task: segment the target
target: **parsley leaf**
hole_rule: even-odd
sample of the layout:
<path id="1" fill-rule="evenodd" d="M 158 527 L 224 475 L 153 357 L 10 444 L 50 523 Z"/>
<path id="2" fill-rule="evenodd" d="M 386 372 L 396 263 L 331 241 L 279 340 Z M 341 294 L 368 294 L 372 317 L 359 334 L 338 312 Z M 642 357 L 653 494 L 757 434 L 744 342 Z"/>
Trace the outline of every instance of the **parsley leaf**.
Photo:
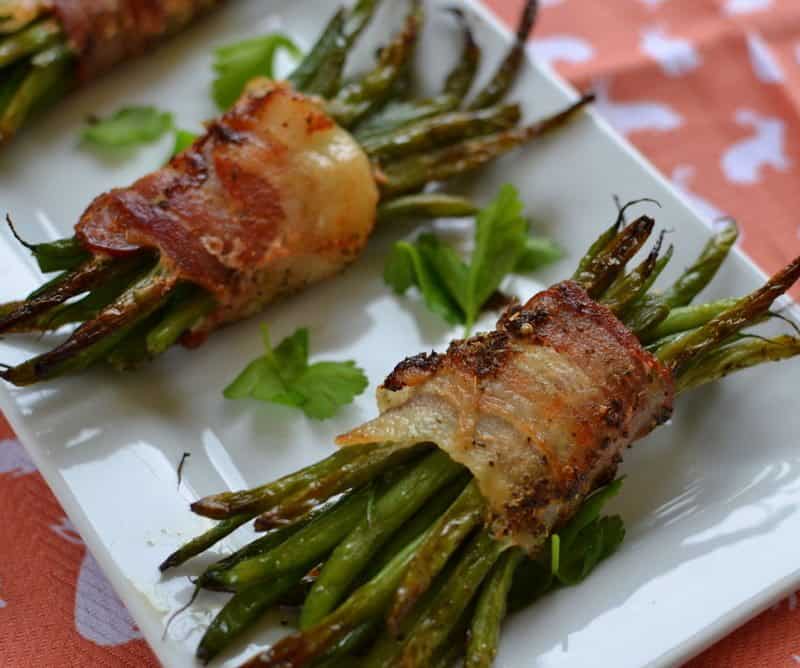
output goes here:
<path id="1" fill-rule="evenodd" d="M 614 552 L 623 540 L 625 533 L 624 524 L 619 516 L 599 516 L 605 504 L 619 492 L 623 479 L 621 478 L 598 490 L 587 498 L 571 521 L 557 534 L 551 538 L 552 554 L 558 549 L 559 556 L 552 568 L 553 575 L 564 585 L 573 585 L 582 581 L 594 568 L 598 563 Z"/>
<path id="2" fill-rule="evenodd" d="M 476 222 L 475 244 L 468 278 L 467 299 L 462 305 L 465 311 L 467 329 L 471 328 L 478 316 L 482 306 L 497 289 L 506 275 L 514 271 L 521 256 L 528 234 L 528 225 L 523 215 L 524 205 L 520 199 L 517 190 L 510 184 L 503 185 L 494 201 L 477 215 Z"/>
<path id="3" fill-rule="evenodd" d="M 396 293 L 402 295 L 413 286 L 418 286 L 428 308 L 452 324 L 464 323 L 463 313 L 458 303 L 449 290 L 447 284 L 437 271 L 435 260 L 438 248 L 447 247 L 433 235 L 421 235 L 415 243 L 401 242 L 396 243 L 387 261 L 384 272 L 384 278 L 387 284 L 394 289 Z"/>
<path id="4" fill-rule="evenodd" d="M 124 148 L 155 141 L 173 128 L 173 117 L 171 113 L 162 111 L 150 106 L 135 106 L 122 108 L 107 118 L 94 120 L 82 131 L 81 135 L 84 140 L 101 147 Z"/>
<path id="5" fill-rule="evenodd" d="M 601 516 L 604 505 L 619 492 L 624 478 L 620 478 L 589 496 L 569 523 L 558 534 L 553 534 L 544 547 L 539 560 L 524 560 L 516 572 L 510 598 L 510 607 L 515 610 L 527 605 L 535 599 L 559 586 L 571 586 L 582 582 L 599 563 L 615 552 L 625 537 L 624 523 L 619 516 Z"/>
<path id="6" fill-rule="evenodd" d="M 397 294 L 403 294 L 412 287 L 418 288 L 428 308 L 452 324 L 464 324 L 468 332 L 472 328 L 486 302 L 495 292 L 508 274 L 530 272 L 561 257 L 561 250 L 550 240 L 529 236 L 528 224 L 523 214 L 524 206 L 515 188 L 509 184 L 503 186 L 495 199 L 476 216 L 475 247 L 468 265 L 455 250 L 432 234 L 423 234 L 414 242 L 399 242 L 395 244 L 385 266 L 384 280 Z"/>
<path id="7" fill-rule="evenodd" d="M 563 251 L 556 243 L 547 238 L 530 236 L 525 240 L 525 245 L 514 269 L 514 273 L 530 273 L 548 264 L 555 262 L 563 257 Z"/>
<path id="8" fill-rule="evenodd" d="M 279 50 L 283 49 L 296 59 L 301 57 L 302 53 L 298 46 L 287 36 L 281 33 L 274 33 L 219 47 L 215 51 L 214 68 L 216 75 L 213 85 L 213 98 L 220 108 L 227 109 L 237 100 L 249 80 L 257 76 L 273 77 L 274 59 Z"/>
<path id="9" fill-rule="evenodd" d="M 190 146 L 195 141 L 199 135 L 196 133 L 178 128 L 176 128 L 173 148 L 171 157 L 173 157 Z"/>
<path id="10" fill-rule="evenodd" d="M 309 349 L 309 334 L 306 328 L 299 329 L 273 349 L 267 327 L 262 327 L 265 355 L 251 362 L 245 369 L 224 391 L 224 396 L 229 399 L 241 399 L 248 398 L 300 408 L 311 418 L 322 420 L 332 417 L 340 407 L 349 403 L 366 389 L 368 382 L 364 373 L 353 361 L 308 363 Z"/>

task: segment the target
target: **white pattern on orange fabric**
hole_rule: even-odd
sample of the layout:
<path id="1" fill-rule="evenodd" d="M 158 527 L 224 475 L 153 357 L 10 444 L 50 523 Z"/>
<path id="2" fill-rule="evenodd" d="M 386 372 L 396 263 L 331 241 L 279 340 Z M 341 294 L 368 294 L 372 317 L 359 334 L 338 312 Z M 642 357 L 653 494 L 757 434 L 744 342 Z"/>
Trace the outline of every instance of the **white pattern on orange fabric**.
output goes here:
<path id="1" fill-rule="evenodd" d="M 784 121 L 774 117 L 763 116 L 750 109 L 741 109 L 736 112 L 736 121 L 739 125 L 752 127 L 756 131 L 753 136 L 736 142 L 724 152 L 721 163 L 725 175 L 732 183 L 755 184 L 761 182 L 761 169 L 770 166 L 779 171 L 787 171 L 792 164 L 786 154 L 786 130 Z"/>
<path id="2" fill-rule="evenodd" d="M 36 468 L 29 456 L 21 444 L 15 439 L 8 440 L 0 440 L 0 474 L 9 474 L 15 478 L 30 474 L 36 472 Z"/>
<path id="3" fill-rule="evenodd" d="M 771 84 L 782 83 L 785 77 L 781 67 L 770 48 L 757 32 L 749 32 L 747 38 L 748 52 L 753 69 L 757 77 L 761 82 Z"/>
<path id="4" fill-rule="evenodd" d="M 125 606 L 119 599 L 94 558 L 87 550 L 82 560 L 76 584 L 75 595 L 75 628 L 81 636 L 101 647 L 121 645 L 142 637 Z M 75 527 L 67 517 L 62 517 L 58 524 L 51 524 L 50 528 L 63 539 L 73 544 L 80 545 L 84 544 Z"/>
<path id="5" fill-rule="evenodd" d="M 690 207 L 705 221 L 710 224 L 719 219 L 725 217 L 725 213 L 718 208 L 708 200 L 693 192 L 690 187 L 696 171 L 695 167 L 690 165 L 678 165 L 673 170 L 671 176 L 671 182 L 676 187 L 686 200 Z"/>
<path id="6" fill-rule="evenodd" d="M 640 47 L 641 51 L 655 60 L 660 66 L 664 73 L 671 77 L 677 77 L 682 76 L 698 68 L 702 63 L 702 58 L 699 52 L 689 40 L 669 35 L 663 26 L 644 28 L 641 33 Z"/>
<path id="7" fill-rule="evenodd" d="M 554 35 L 543 38 L 534 39 L 531 44 L 532 52 L 537 59 L 552 65 L 561 62 L 577 64 L 591 60 L 594 56 L 594 48 L 589 42 L 579 37 L 568 35 Z"/>
<path id="8" fill-rule="evenodd" d="M 142 635 L 132 619 L 127 609 L 119 599 L 94 558 L 87 552 L 82 561 L 77 581 L 75 607 L 75 626 L 79 634 L 88 640 L 102 647 L 121 645 L 142 637 Z"/>
<path id="9" fill-rule="evenodd" d="M 73 544 L 79 545 L 83 545 L 83 541 L 79 534 L 71 522 L 67 517 L 62 517 L 58 524 L 51 524 L 50 527 L 53 531 L 63 539 Z"/>
<path id="10" fill-rule="evenodd" d="M 725 12 L 728 14 L 743 14 L 756 12 L 765 10 L 771 7 L 773 0 L 728 0 L 724 7 Z"/>
<path id="11" fill-rule="evenodd" d="M 600 79 L 593 82 L 592 88 L 597 96 L 595 106 L 598 112 L 619 132 L 626 135 L 633 132 L 646 130 L 655 131 L 669 131 L 680 127 L 683 123 L 683 117 L 670 107 L 664 104 L 649 101 L 624 103 L 612 101 L 609 94 L 610 85 L 608 80 Z"/>

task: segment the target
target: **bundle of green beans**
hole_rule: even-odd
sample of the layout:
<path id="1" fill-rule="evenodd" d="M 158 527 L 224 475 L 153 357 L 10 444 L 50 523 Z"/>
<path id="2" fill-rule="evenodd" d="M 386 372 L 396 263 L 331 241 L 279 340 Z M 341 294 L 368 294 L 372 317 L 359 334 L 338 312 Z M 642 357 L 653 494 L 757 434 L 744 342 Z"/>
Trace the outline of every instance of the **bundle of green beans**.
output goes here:
<path id="1" fill-rule="evenodd" d="M 529 126 L 519 126 L 521 111 L 517 104 L 499 104 L 513 85 L 522 62 L 523 47 L 535 20 L 537 1 L 526 0 L 515 41 L 486 86 L 469 99 L 480 60 L 480 51 L 463 16 L 459 25 L 463 33 L 462 53 L 439 94 L 431 98 L 415 97 L 410 84 L 415 48 L 424 23 L 423 0 L 410 0 L 404 26 L 380 52 L 374 68 L 348 84 L 341 83 L 346 61 L 358 38 L 375 13 L 380 0 L 360 0 L 350 9 L 341 8 L 335 13 L 311 50 L 289 78 L 296 90 L 324 97 L 330 113 L 355 136 L 376 166 L 381 193 L 378 220 L 401 216 L 441 217 L 474 215 L 477 207 L 468 199 L 439 192 L 424 192 L 426 186 L 468 172 L 565 124 L 592 98 L 586 96 L 558 114 Z M 157 257 L 144 251 L 129 259 L 89 256 L 74 237 L 48 244 L 28 245 L 44 272 L 61 272 L 24 301 L 0 305 L 0 333 L 42 332 L 72 322 L 80 325 L 65 343 L 16 367 L 0 369 L 0 378 L 17 385 L 28 385 L 82 370 L 98 362 L 108 362 L 121 369 L 131 368 L 164 352 L 206 317 L 215 307 L 214 300 L 198 286 L 171 284 Z M 85 295 L 79 302 L 64 303 L 79 295 Z"/>
<path id="2" fill-rule="evenodd" d="M 390 445 L 374 444 L 342 449 L 326 459 L 276 481 L 251 490 L 223 493 L 192 503 L 192 511 L 220 522 L 171 556 L 161 566 L 164 571 L 199 554 L 252 518 L 266 535 L 207 569 L 197 580 L 197 587 L 234 592 L 201 640 L 197 653 L 206 662 L 218 654 L 272 605 L 301 600 L 300 629 L 248 663 L 253 666 L 452 666 L 464 655 L 469 668 L 488 667 L 494 660 L 508 598 L 521 565 L 535 564 L 551 557 L 546 552 L 530 559 L 520 549 L 495 540 L 484 525 L 487 505 L 468 471 L 430 443 L 399 452 Z M 583 257 L 573 278 L 597 301 L 606 304 L 673 373 L 679 393 L 761 363 L 800 355 L 800 337 L 750 337 L 743 330 L 769 317 L 773 302 L 800 278 L 800 257 L 760 288 L 746 297 L 693 305 L 693 300 L 717 273 L 737 237 L 736 226 L 730 223 L 712 238 L 697 260 L 663 293 L 651 288 L 672 257 L 671 247 L 662 255 L 663 234 L 641 263 L 628 271 L 627 266 L 653 232 L 654 220 L 644 216 L 624 226 L 624 211 Z M 559 529 L 561 536 L 573 535 L 582 529 L 582 509 L 568 525 Z M 594 504 L 594 496 L 587 497 L 584 507 Z"/>
<path id="3" fill-rule="evenodd" d="M 10 6 L 0 8 L 0 143 L 14 135 L 31 114 L 45 106 L 53 103 L 67 91 L 72 84 L 74 56 L 69 47 L 60 24 L 54 16 L 32 13 L 16 12 L 13 3 L 6 3 Z M 2 16 L 4 11 L 10 12 L 7 16 Z"/>

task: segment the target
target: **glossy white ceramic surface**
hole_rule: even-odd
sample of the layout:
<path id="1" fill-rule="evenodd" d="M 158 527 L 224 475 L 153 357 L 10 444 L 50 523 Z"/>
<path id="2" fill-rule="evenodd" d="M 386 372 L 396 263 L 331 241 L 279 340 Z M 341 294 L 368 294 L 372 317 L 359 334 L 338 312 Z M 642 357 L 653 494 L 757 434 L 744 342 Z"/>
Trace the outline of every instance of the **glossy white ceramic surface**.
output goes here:
<path id="1" fill-rule="evenodd" d="M 221 599 L 205 595 L 162 636 L 168 615 L 186 601 L 191 589 L 184 575 L 197 572 L 197 562 L 162 580 L 156 565 L 179 544 L 208 525 L 188 512 L 188 502 L 207 493 L 257 484 L 328 455 L 334 435 L 374 414 L 373 390 L 394 364 L 406 355 L 443 346 L 456 333 L 412 299 L 397 300 L 381 282 L 382 263 L 391 242 L 414 231 L 410 224 L 393 224 L 378 230 L 365 256 L 345 274 L 270 309 L 260 317 L 218 333 L 196 352 L 175 350 L 142 371 L 124 376 L 101 370 L 28 390 L 0 387 L 0 405 L 165 666 L 194 666 L 193 649 Z M 637 446 L 626 458 L 627 483 L 612 510 L 623 514 L 629 533 L 621 550 L 581 586 L 556 593 L 507 621 L 498 664 L 504 668 L 671 665 L 680 662 L 800 583 L 800 402 L 800 362 L 754 371 L 680 399 L 674 421 Z M 67 235 L 82 210 L 100 191 L 126 183 L 160 164 L 170 150 L 167 140 L 122 159 L 94 154 L 78 147 L 77 133 L 88 114 L 106 115 L 124 104 L 151 103 L 174 111 L 181 126 L 194 129 L 215 112 L 208 94 L 212 47 L 281 26 L 308 46 L 333 5 L 325 0 L 240 0 L 168 45 L 65 101 L 0 152 L 0 201 L 24 236 L 37 241 Z M 709 232 L 660 176 L 595 117 L 587 117 L 558 135 L 508 157 L 458 186 L 484 202 L 506 180 L 518 185 L 542 232 L 552 235 L 568 250 L 568 258 L 531 280 L 515 279 L 508 288 L 522 297 L 569 272 L 580 253 L 614 215 L 612 192 L 625 199 L 648 196 L 661 201 L 658 223 L 675 231 L 676 256 L 666 281 L 702 246 Z M 319 424 L 285 408 L 222 400 L 221 389 L 260 349 L 258 325 L 267 321 L 276 339 L 308 325 L 314 356 L 358 360 L 370 376 L 371 389 L 335 419 Z M 428 24 L 419 57 L 425 87 L 434 88 L 457 53 L 457 31 L 443 9 L 455 0 L 431 0 Z M 529 63 L 514 93 L 532 119 L 560 108 L 572 94 L 550 74 Z M 25 252 L 4 232 L 0 237 L 0 300 L 15 299 L 42 280 Z M 509 37 L 478 3 L 464 1 L 491 69 Z M 744 293 L 762 278 L 744 258 L 733 257 L 708 293 L 710 297 Z M 273 616 L 217 664 L 230 666 L 276 638 L 284 630 Z M 392 2 L 383 10 L 358 51 L 366 56 L 399 20 L 405 3 Z M 0 341 L 0 361 L 12 364 L 44 349 L 52 341 L 10 337 Z M 175 470 L 183 452 L 191 453 L 179 488 Z M 449 223 L 439 227 L 458 236 L 467 224 Z M 221 547 L 241 544 L 239 537 Z"/>

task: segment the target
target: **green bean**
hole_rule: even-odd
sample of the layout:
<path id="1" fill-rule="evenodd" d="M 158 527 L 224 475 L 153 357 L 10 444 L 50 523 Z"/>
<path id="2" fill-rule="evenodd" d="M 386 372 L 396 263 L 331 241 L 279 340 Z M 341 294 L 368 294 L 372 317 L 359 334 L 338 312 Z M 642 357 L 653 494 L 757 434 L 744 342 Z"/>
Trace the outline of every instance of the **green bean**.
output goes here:
<path id="1" fill-rule="evenodd" d="M 422 444 L 411 448 L 399 448 L 387 455 L 383 450 L 371 450 L 351 466 L 345 464 L 340 468 L 311 481 L 296 492 L 288 496 L 258 518 L 256 522 L 256 529 L 263 530 L 282 525 L 307 512 L 310 508 L 343 491 L 364 485 L 387 471 L 395 471 L 400 465 L 416 458 L 423 452 L 429 449 L 428 445 Z"/>
<path id="2" fill-rule="evenodd" d="M 646 331 L 640 338 L 645 343 L 650 343 L 673 334 L 680 333 L 703 325 L 735 305 L 737 300 L 733 298 L 729 298 L 698 305 L 690 305 L 671 309 L 670 313 L 664 320 L 654 327 Z"/>
<path id="3" fill-rule="evenodd" d="M 20 304 L 18 308 L 5 315 L 0 322 L 0 333 L 8 331 L 37 317 L 69 299 L 90 289 L 99 284 L 109 276 L 115 269 L 112 262 L 104 258 L 93 258 L 71 272 L 65 273 L 57 277 L 35 292 Z"/>
<path id="4" fill-rule="evenodd" d="M 354 136 L 360 143 L 383 134 L 393 132 L 406 125 L 426 119 L 455 109 L 458 105 L 459 100 L 453 96 L 444 94 L 430 99 L 407 101 L 391 101 L 381 109 L 373 113 L 363 120 L 353 131 Z"/>
<path id="5" fill-rule="evenodd" d="M 730 338 L 741 329 L 754 323 L 766 314 L 774 301 L 792 287 L 800 276 L 800 256 L 768 280 L 766 284 L 754 292 L 738 300 L 736 304 L 686 336 L 659 349 L 657 355 L 661 361 L 671 367 L 676 376 L 680 376 L 696 360 Z"/>
<path id="6" fill-rule="evenodd" d="M 15 311 L 22 306 L 23 302 L 19 301 L 11 302 L 0 304 L 0 320 L 6 317 Z"/>
<path id="7" fill-rule="evenodd" d="M 205 551 L 230 534 L 254 516 L 250 514 L 240 514 L 219 522 L 213 527 L 199 536 L 189 541 L 169 556 L 160 564 L 159 569 L 163 572 L 171 568 L 179 566 L 195 556 Z"/>
<path id="8" fill-rule="evenodd" d="M 33 58 L 31 67 L 18 87 L 6 104 L 0 115 L 0 142 L 10 137 L 19 129 L 30 114 L 41 106 L 45 100 L 54 98 L 64 92 L 69 84 L 72 55 L 66 45 L 57 45 L 38 54 Z"/>
<path id="9" fill-rule="evenodd" d="M 392 100 L 380 109 L 371 112 L 355 128 L 354 135 L 361 143 L 395 131 L 405 126 L 457 109 L 466 91 L 471 85 L 476 73 L 472 68 L 477 68 L 480 52 L 475 45 L 470 31 L 465 26 L 465 46 L 462 56 L 447 77 L 443 92 L 435 97 L 425 100 L 403 101 Z M 453 10 L 457 15 L 461 15 L 460 10 Z"/>
<path id="10" fill-rule="evenodd" d="M 591 245 L 588 251 L 581 259 L 573 276 L 573 280 L 579 281 L 582 274 L 588 270 L 591 264 L 600 253 L 608 248 L 616 238 L 626 222 L 625 217 L 627 210 L 632 207 L 645 202 L 653 203 L 660 206 L 657 201 L 649 198 L 643 198 L 630 201 L 623 206 L 618 206 L 618 213 L 615 222 L 598 237 Z"/>
<path id="11" fill-rule="evenodd" d="M 33 358 L 18 366 L 0 371 L 0 377 L 18 386 L 28 385 L 85 369 L 96 361 L 103 358 L 139 324 L 165 303 L 172 288 L 172 282 L 161 267 L 157 267 L 134 284 L 114 302 L 100 312 L 96 318 L 83 324 L 62 344 L 48 352 Z"/>
<path id="12" fill-rule="evenodd" d="M 656 294 L 650 294 L 645 296 L 636 303 L 634 307 L 625 312 L 620 318 L 629 330 L 634 333 L 637 337 L 657 326 L 661 322 L 669 316 L 670 308 L 664 301 L 663 296 Z"/>
<path id="13" fill-rule="evenodd" d="M 284 638 L 267 651 L 252 658 L 241 668 L 290 668 L 304 666 L 314 659 L 321 656 L 350 632 L 365 622 L 380 616 L 388 604 L 410 560 L 422 539 L 422 536 L 409 544 L 399 553 L 373 578 L 353 592 L 343 604 L 313 627 L 306 631 L 294 634 Z"/>
<path id="14" fill-rule="evenodd" d="M 381 186 L 381 192 L 384 199 L 415 191 L 432 181 L 441 181 L 475 169 L 524 144 L 535 140 L 562 126 L 587 104 L 593 100 L 593 96 L 587 96 L 557 114 L 531 126 L 511 129 L 484 137 L 464 141 L 424 154 L 415 155 L 386 165 L 382 171 L 385 179 Z"/>
<path id="15" fill-rule="evenodd" d="M 450 506 L 465 488 L 471 476 L 466 470 L 462 475 L 457 477 L 428 500 L 419 511 L 398 530 L 383 546 L 370 563 L 364 574 L 364 579 L 368 580 L 375 576 L 388 562 L 408 544 L 430 529 L 433 525 Z"/>
<path id="16" fill-rule="evenodd" d="M 147 334 L 146 341 L 146 348 L 150 355 L 160 355 L 176 342 L 187 331 L 193 327 L 216 308 L 216 300 L 209 294 L 203 292 L 183 301 L 172 304 L 168 309 L 160 323 Z"/>
<path id="17" fill-rule="evenodd" d="M 277 602 L 303 577 L 305 571 L 295 570 L 279 575 L 268 582 L 260 583 L 235 594 L 218 613 L 204 634 L 196 651 L 197 658 L 206 664 L 215 657 Z"/>
<path id="18" fill-rule="evenodd" d="M 43 19 L 11 35 L 0 39 L 0 68 L 11 64 L 20 59 L 43 50 L 52 45 L 60 39 L 62 33 L 58 22 L 54 19 Z"/>
<path id="19" fill-rule="evenodd" d="M 0 81 L 0 118 L 2 118 L 6 108 L 11 102 L 31 69 L 29 63 L 23 61 L 4 69 Z M 0 136 L 0 142 L 4 139 Z"/>
<path id="20" fill-rule="evenodd" d="M 336 13 L 309 54 L 289 78 L 295 88 L 306 93 L 330 97 L 338 90 L 348 52 L 370 21 L 378 5 L 378 0 L 360 0 L 350 12 L 341 9 Z"/>
<path id="21" fill-rule="evenodd" d="M 588 262 L 588 266 L 573 278 L 585 287 L 590 296 L 597 298 L 604 293 L 624 270 L 627 263 L 639 250 L 644 244 L 652 232 L 655 221 L 647 216 L 642 216 L 621 231 L 605 249 Z"/>
<path id="22" fill-rule="evenodd" d="M 374 69 L 359 80 L 343 87 L 336 97 L 327 106 L 328 111 L 343 127 L 350 127 L 355 124 L 373 108 L 386 100 L 398 79 L 405 71 L 417 40 L 422 20 L 422 6 L 420 0 L 415 0 L 403 29 L 381 52 L 378 63 Z"/>
<path id="23" fill-rule="evenodd" d="M 32 322 L 29 327 L 15 327 L 13 331 L 43 331 L 54 330 L 64 325 L 83 322 L 93 318 L 105 307 L 121 295 L 123 291 L 137 279 L 143 272 L 143 268 L 137 266 L 126 272 L 122 272 L 117 276 L 111 277 L 96 287 L 86 296 L 76 301 L 58 306 L 45 313 Z"/>
<path id="24" fill-rule="evenodd" d="M 678 377 L 676 389 L 680 393 L 699 386 L 713 382 L 735 372 L 769 361 L 774 362 L 800 355 L 800 339 L 789 336 L 781 336 L 770 339 L 753 338 L 729 344 L 713 350 L 684 370 Z"/>
<path id="25" fill-rule="evenodd" d="M 527 0 L 526 4 L 518 24 L 515 42 L 500 65 L 497 71 L 485 88 L 480 92 L 469 106 L 470 109 L 481 109 L 495 104 L 504 97 L 513 84 L 516 78 L 523 61 L 525 45 L 528 37 L 535 23 L 538 12 L 538 0 Z"/>
<path id="26" fill-rule="evenodd" d="M 442 146 L 457 140 L 467 139 L 513 128 L 519 122 L 521 115 L 520 107 L 514 104 L 494 107 L 474 112 L 458 111 L 444 114 L 410 124 L 391 132 L 364 141 L 361 146 L 370 157 L 380 160 L 396 159 Z"/>
<path id="27" fill-rule="evenodd" d="M 375 487 L 372 485 L 348 495 L 327 512 L 318 517 L 279 546 L 267 553 L 243 560 L 228 570 L 219 574 L 218 581 L 222 587 L 236 591 L 245 589 L 260 582 L 267 581 L 281 574 L 299 569 L 308 569 L 317 563 L 344 539 L 362 519 L 375 493 Z"/>
<path id="28" fill-rule="evenodd" d="M 381 668 L 395 664 L 411 629 L 422 619 L 426 616 L 455 567 L 454 561 L 450 561 L 440 577 L 436 578 L 432 585 L 401 623 L 399 629 L 395 632 L 385 625 L 379 636 L 362 662 L 363 668 Z M 423 542 L 428 537 L 426 532 Z"/>
<path id="29" fill-rule="evenodd" d="M 91 257 L 83 248 L 75 238 L 45 243 L 26 245 L 32 252 L 42 273 L 73 270 Z"/>
<path id="30" fill-rule="evenodd" d="M 305 630 L 315 625 L 329 613 L 346 596 L 348 589 L 378 550 L 432 495 L 464 470 L 462 466 L 452 461 L 446 453 L 437 449 L 415 466 L 398 482 L 378 498 L 367 514 L 342 542 L 338 545 L 315 582 L 301 612 L 300 627 Z"/>
<path id="31" fill-rule="evenodd" d="M 16 240 L 33 254 L 42 273 L 51 273 L 61 271 L 72 271 L 90 259 L 90 255 L 75 237 L 34 244 L 28 242 L 19 235 L 11 218 L 7 213 L 6 221 L 10 231 Z"/>
<path id="32" fill-rule="evenodd" d="M 304 513 L 310 508 L 346 490 L 358 488 L 379 477 L 388 471 L 395 475 L 402 465 L 417 458 L 423 452 L 429 449 L 429 445 L 421 444 L 411 448 L 399 448 L 387 456 L 382 450 L 374 450 L 369 452 L 353 466 L 345 470 L 335 471 L 326 476 L 318 478 L 293 494 L 288 496 L 273 508 L 261 514 L 256 520 L 256 529 L 261 532 L 290 522 Z"/>
<path id="33" fill-rule="evenodd" d="M 382 0 L 359 0 L 352 10 L 347 14 L 343 34 L 349 49 L 371 21 L 377 8 Z"/>
<path id="34" fill-rule="evenodd" d="M 472 480 L 464 489 L 460 496 L 439 519 L 428 534 L 410 564 L 396 595 L 387 619 L 387 625 L 395 635 L 399 634 L 400 624 L 417 603 L 420 597 L 427 592 L 436 577 L 444 567 L 450 558 L 484 517 L 486 506 L 476 481 Z"/>
<path id="35" fill-rule="evenodd" d="M 457 109 L 461 101 L 461 96 L 447 92 L 448 85 L 455 85 L 454 81 L 463 76 L 463 65 L 470 59 L 468 54 L 466 60 L 460 60 L 448 76 L 443 93 L 429 99 L 408 101 L 392 100 L 378 110 L 372 111 L 357 126 L 354 131 L 354 135 L 359 142 L 363 144 L 367 139 L 374 139 L 382 135 L 393 132 L 405 126 Z"/>
<path id="36" fill-rule="evenodd" d="M 334 668 L 351 666 L 354 659 L 350 656 L 351 652 L 358 650 L 368 643 L 375 635 L 377 629 L 380 625 L 380 618 L 376 618 L 363 623 L 350 632 L 321 657 L 311 664 L 311 668 Z"/>
<path id="37" fill-rule="evenodd" d="M 331 18 L 312 48 L 288 78 L 296 90 L 311 92 L 309 88 L 323 63 L 337 46 L 345 21 L 346 10 L 341 7 Z"/>
<path id="38" fill-rule="evenodd" d="M 427 664 L 425 668 L 455 668 L 464 654 L 465 646 L 465 624 L 459 624 L 463 628 L 458 628 L 450 634 L 448 638 L 434 655 L 431 661 Z M 385 654 L 388 659 L 377 662 L 372 658 L 377 655 L 372 649 L 366 658 L 359 663 L 360 668 L 383 668 L 392 665 L 400 644 L 397 640 L 391 646 L 394 651 Z M 387 634 L 387 638 L 392 638 Z"/>
<path id="39" fill-rule="evenodd" d="M 483 584 L 477 602 L 470 630 L 465 664 L 465 668 L 489 668 L 493 665 L 498 649 L 501 625 L 506 615 L 508 596 L 516 569 L 524 557 L 523 550 L 516 548 L 507 551 L 500 558 Z"/>
<path id="40" fill-rule="evenodd" d="M 63 282 L 69 278 L 73 270 L 62 272 L 51 278 L 29 294 L 20 304 L 23 305 L 27 302 L 34 300 L 45 294 L 52 292 L 56 288 Z M 80 266 L 74 269 L 78 269 Z"/>
<path id="41" fill-rule="evenodd" d="M 105 358 L 107 363 L 114 369 L 121 372 L 136 369 L 152 358 L 147 348 L 147 333 L 158 324 L 162 317 L 162 311 L 159 310 L 138 324 L 109 351 Z"/>
<path id="42" fill-rule="evenodd" d="M 206 497 L 191 504 L 191 511 L 204 516 L 219 519 L 246 511 L 263 512 L 277 504 L 291 494 L 308 486 L 318 480 L 340 471 L 344 477 L 357 474 L 361 466 L 373 461 L 377 457 L 389 457 L 397 449 L 392 445 L 367 444 L 340 449 L 332 455 L 316 463 L 267 484 L 252 489 L 234 492 L 227 492 Z"/>
<path id="43" fill-rule="evenodd" d="M 658 278 L 663 272 L 666 267 L 670 262 L 674 254 L 674 246 L 671 244 L 667 249 L 663 256 L 660 257 L 657 262 L 654 270 L 643 286 L 639 300 L 649 292 Z"/>
<path id="44" fill-rule="evenodd" d="M 483 530 L 472 541 L 435 600 L 429 611 L 410 631 L 402 649 L 399 661 L 400 665 L 426 666 L 457 624 L 461 614 L 467 607 L 485 578 L 506 547 L 492 537 L 488 531 Z"/>
<path id="45" fill-rule="evenodd" d="M 395 665 L 409 629 L 413 627 L 427 612 L 431 603 L 441 588 L 441 583 L 438 579 L 434 585 L 422 599 L 419 605 L 414 608 L 401 625 L 400 633 L 395 635 L 385 626 L 361 664 L 361 668 L 382 668 Z"/>
<path id="46" fill-rule="evenodd" d="M 465 198 L 441 193 L 418 193 L 389 200 L 383 203 L 378 207 L 377 216 L 378 222 L 385 222 L 392 219 L 409 217 L 444 218 L 463 217 L 475 215 L 481 208 L 470 200 Z"/>
<path id="47" fill-rule="evenodd" d="M 449 484 L 419 510 L 383 547 L 373 560 L 366 573 L 365 581 L 371 580 L 398 554 L 404 550 L 408 545 L 416 541 L 423 535 L 454 500 L 464 487 L 468 475 L 464 474 Z M 371 620 L 370 626 L 383 620 Z M 389 639 L 394 647 L 394 642 L 390 635 Z M 383 666 L 383 662 L 376 665 Z"/>
<path id="48" fill-rule="evenodd" d="M 671 308 L 688 305 L 714 277 L 725 260 L 738 237 L 738 229 L 735 223 L 731 221 L 724 228 L 711 238 L 696 261 L 691 265 L 665 294 L 665 301 Z"/>
<path id="49" fill-rule="evenodd" d="M 610 308 L 614 313 L 618 315 L 639 298 L 647 288 L 651 277 L 657 268 L 660 250 L 664 235 L 662 233 L 654 247 L 642 263 L 627 274 L 620 276 L 600 298 L 600 301 Z"/>
<path id="50" fill-rule="evenodd" d="M 469 93 L 480 66 L 482 52 L 474 37 L 463 11 L 452 7 L 451 12 L 458 20 L 461 26 L 463 34 L 463 45 L 460 57 L 455 67 L 447 76 L 444 87 L 444 93 L 461 101 Z"/>
<path id="51" fill-rule="evenodd" d="M 430 667 L 431 668 L 452 668 L 457 665 L 464 653 L 463 643 L 448 643 L 447 648 L 436 657 L 434 659 Z"/>
<path id="52" fill-rule="evenodd" d="M 244 560 L 265 554 L 282 544 L 292 536 L 305 527 L 315 518 L 330 509 L 326 507 L 314 512 L 299 520 L 293 524 L 270 532 L 249 543 L 230 555 L 210 565 L 199 577 L 195 582 L 195 586 L 205 589 L 216 590 L 220 589 L 220 583 L 219 576 Z"/>

